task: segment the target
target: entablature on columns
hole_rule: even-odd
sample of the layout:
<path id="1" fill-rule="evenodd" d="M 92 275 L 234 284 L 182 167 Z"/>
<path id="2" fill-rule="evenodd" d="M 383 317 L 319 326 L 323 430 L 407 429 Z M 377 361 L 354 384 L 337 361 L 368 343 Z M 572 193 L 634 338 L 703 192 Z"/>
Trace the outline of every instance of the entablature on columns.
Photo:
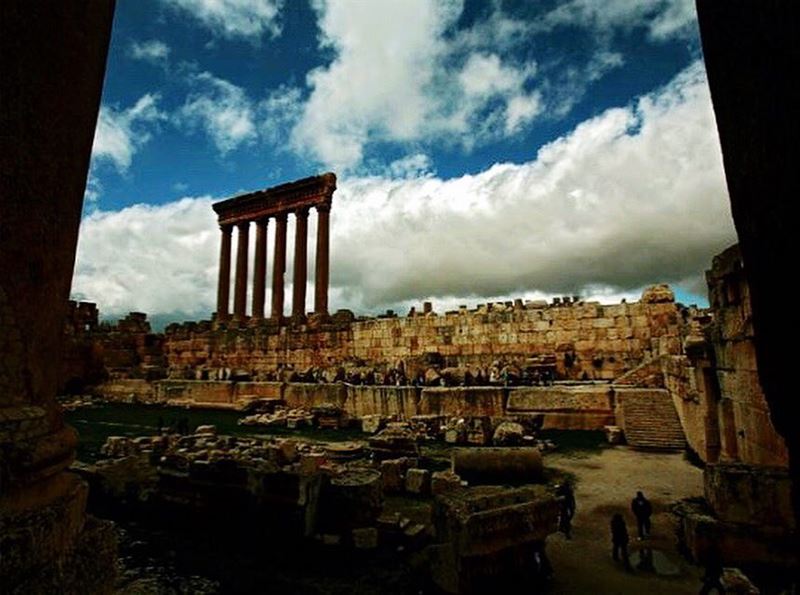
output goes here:
<path id="1" fill-rule="evenodd" d="M 231 198 L 214 204 L 213 209 L 217 213 L 219 224 L 224 226 L 271 217 L 314 207 L 329 208 L 336 185 L 336 175 L 329 172 L 324 174 L 311 177 Z"/>

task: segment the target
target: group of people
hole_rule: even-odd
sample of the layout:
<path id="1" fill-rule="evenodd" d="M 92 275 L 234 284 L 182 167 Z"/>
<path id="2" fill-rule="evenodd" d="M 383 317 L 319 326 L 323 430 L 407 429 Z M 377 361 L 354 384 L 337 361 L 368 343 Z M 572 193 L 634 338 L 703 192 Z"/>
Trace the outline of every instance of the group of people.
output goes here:
<path id="1" fill-rule="evenodd" d="M 611 520 L 612 556 L 615 561 L 622 561 L 627 571 L 631 569 L 628 552 L 629 535 L 626 522 L 621 513 L 615 513 Z M 559 531 L 563 533 L 567 539 L 571 539 L 571 530 L 572 522 L 576 509 L 576 500 L 571 484 L 567 481 L 557 487 L 556 494 L 559 498 L 560 509 L 559 513 Z M 636 495 L 631 502 L 631 511 L 636 519 L 638 536 L 639 540 L 647 539 L 650 535 L 651 529 L 652 504 L 644 495 L 642 491 L 638 491 Z"/>
<path id="2" fill-rule="evenodd" d="M 612 516 L 611 524 L 612 546 L 612 556 L 615 561 L 622 561 L 626 570 L 631 570 L 627 546 L 629 542 L 629 537 L 626 523 L 621 513 L 617 513 Z M 651 528 L 652 505 L 644 495 L 642 491 L 638 491 L 636 495 L 631 502 L 631 510 L 636 519 L 638 536 L 639 540 L 644 540 L 650 536 Z"/>
<path id="3" fill-rule="evenodd" d="M 628 546 L 630 539 L 625 519 L 621 513 L 614 513 L 610 523 L 612 546 L 612 557 L 614 561 L 623 563 L 625 570 L 633 571 L 629 558 Z M 705 595 L 715 589 L 720 593 L 725 592 L 722 582 L 723 568 L 722 557 L 716 544 L 712 543 L 703 560 L 705 568 L 700 595 Z M 567 539 L 571 539 L 571 524 L 577 507 L 573 489 L 568 481 L 557 487 L 556 494 L 559 498 L 560 507 L 559 522 L 559 531 L 563 533 Z M 636 520 L 638 538 L 640 541 L 648 539 L 651 534 L 651 519 L 653 512 L 652 504 L 644 495 L 642 491 L 637 491 L 636 496 L 631 500 L 630 508 Z M 640 561 L 636 567 L 642 570 L 654 571 L 652 549 L 645 547 L 639 550 Z"/>

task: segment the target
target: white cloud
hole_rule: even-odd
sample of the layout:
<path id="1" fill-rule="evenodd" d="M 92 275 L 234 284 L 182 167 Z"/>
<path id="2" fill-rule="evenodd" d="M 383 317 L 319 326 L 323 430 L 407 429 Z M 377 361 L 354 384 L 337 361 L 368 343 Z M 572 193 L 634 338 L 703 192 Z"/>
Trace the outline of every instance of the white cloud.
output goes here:
<path id="1" fill-rule="evenodd" d="M 148 62 L 152 64 L 161 65 L 165 65 L 170 53 L 170 49 L 168 45 L 161 41 L 157 40 L 142 41 L 144 42 L 133 41 L 130 46 L 129 51 L 130 56 L 134 59 Z"/>
<path id="2" fill-rule="evenodd" d="M 157 106 L 159 95 L 149 93 L 142 96 L 131 108 L 120 110 L 113 106 L 101 105 L 94 139 L 92 157 L 93 166 L 104 161 L 111 162 L 120 173 L 125 173 L 131 164 L 134 155 L 151 137 L 152 125 L 166 118 L 166 114 L 160 111 Z"/>
<path id="3" fill-rule="evenodd" d="M 608 110 L 542 148 L 534 160 L 520 164 L 499 163 L 476 175 L 445 180 L 428 173 L 410 178 L 401 175 L 416 165 L 423 172 L 428 162 L 421 153 L 397 162 L 397 172 L 379 176 L 340 179 L 332 210 L 331 305 L 365 312 L 394 307 L 399 312 L 426 297 L 434 298 L 439 310 L 458 303 L 474 303 L 513 297 L 572 294 L 634 297 L 642 285 L 666 280 L 694 290 L 702 285 L 702 275 L 712 256 L 735 240 L 712 109 L 702 64 L 696 62 L 663 88 L 627 107 Z M 74 290 L 99 303 L 103 311 L 122 312 L 136 308 L 155 314 L 185 310 L 206 315 L 213 310 L 219 235 L 208 198 L 188 199 L 156 207 L 135 206 L 119 212 L 96 212 L 83 221 Z M 309 247 L 309 268 L 313 268 L 313 246 Z"/>
<path id="4" fill-rule="evenodd" d="M 283 0 L 161 0 L 167 5 L 182 14 L 192 16 L 216 36 L 227 39 L 241 39 L 258 44 L 265 33 L 273 39 L 281 34 L 279 15 Z"/>
<path id="5" fill-rule="evenodd" d="M 617 30 L 628 30 L 638 27 L 646 27 L 650 38 L 658 41 L 690 35 L 695 27 L 696 13 L 693 0 L 606 0 L 602 2 L 595 0 L 570 0 L 555 8 L 540 19 L 535 26 L 538 31 L 549 30 L 559 26 L 570 26 L 594 29 L 599 35 L 612 35 Z"/>
<path id="6" fill-rule="evenodd" d="M 429 157 L 422 153 L 416 153 L 391 162 L 387 168 L 386 173 L 389 177 L 394 178 L 404 179 L 425 177 L 433 175 L 433 164 Z"/>
<path id="7" fill-rule="evenodd" d="M 224 155 L 239 146 L 254 143 L 258 136 L 254 113 L 254 106 L 243 89 L 226 80 L 216 77 L 208 72 L 190 75 L 190 83 L 196 88 L 187 98 L 185 103 L 176 114 L 176 124 L 186 126 L 190 129 L 201 128 L 207 133 L 221 154 Z"/>
<path id="8" fill-rule="evenodd" d="M 684 37 L 696 32 L 697 24 L 696 10 L 694 0 L 675 0 L 668 4 L 665 10 L 654 19 L 650 26 L 649 34 L 652 39 L 661 41 L 675 37 Z"/>
<path id="9" fill-rule="evenodd" d="M 518 62 L 508 57 L 485 51 L 474 31 L 506 31 L 511 39 L 517 38 L 514 21 L 501 15 L 492 17 L 480 25 L 456 35 L 450 35 L 462 11 L 461 1 L 407 0 L 401 3 L 384 0 L 360 4 L 357 12 L 346 0 L 329 0 L 317 4 L 322 46 L 334 51 L 332 63 L 309 72 L 307 79 L 310 94 L 292 136 L 294 148 L 339 171 L 355 168 L 362 162 L 366 145 L 371 142 L 411 143 L 421 141 L 460 143 L 469 148 L 480 142 L 516 132 L 540 112 L 538 97 L 530 87 L 536 71 L 535 61 Z M 508 39 L 498 49 L 508 49 Z"/>
<path id="10" fill-rule="evenodd" d="M 269 93 L 267 97 L 258 104 L 258 117 L 260 124 L 260 133 L 264 140 L 272 144 L 275 149 L 281 149 L 287 145 L 289 133 L 301 116 L 302 102 L 302 93 L 299 88 L 285 85 L 281 85 Z"/>
<path id="11" fill-rule="evenodd" d="M 571 292 L 596 285 L 630 289 L 655 281 L 680 281 L 700 275 L 716 251 L 735 241 L 710 101 L 702 67 L 695 63 L 660 92 L 644 97 L 633 107 L 612 109 L 578 126 L 573 132 L 543 147 L 534 161 L 520 165 L 499 163 L 481 174 L 454 179 L 391 180 L 367 177 L 340 184 L 334 214 L 334 283 L 351 289 L 354 299 L 366 307 L 405 300 L 424 295 L 507 295 L 534 288 L 546 291 Z"/>
<path id="12" fill-rule="evenodd" d="M 179 311 L 200 316 L 214 309 L 214 292 L 217 269 L 218 232 L 209 197 L 187 198 L 161 206 L 135 205 L 116 212 L 96 211 L 84 218 L 81 224 L 72 293 L 84 295 L 88 300 L 97 301 L 104 314 L 122 314 L 134 310 L 155 314 Z"/>

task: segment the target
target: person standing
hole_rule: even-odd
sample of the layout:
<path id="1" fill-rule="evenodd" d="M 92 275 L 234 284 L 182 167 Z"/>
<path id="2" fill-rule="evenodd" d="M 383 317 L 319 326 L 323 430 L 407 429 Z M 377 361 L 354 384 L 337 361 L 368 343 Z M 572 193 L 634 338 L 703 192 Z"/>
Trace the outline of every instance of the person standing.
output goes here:
<path id="1" fill-rule="evenodd" d="M 703 584 L 700 591 L 700 595 L 705 595 L 710 594 L 712 590 L 716 589 L 718 593 L 723 594 L 727 591 L 722 583 L 722 577 L 724 569 L 722 557 L 718 546 L 713 541 L 705 555 L 705 572 L 702 578 Z"/>
<path id="2" fill-rule="evenodd" d="M 625 569 L 629 571 L 632 570 L 629 560 L 627 545 L 628 547 L 629 538 L 626 524 L 621 514 L 617 513 L 613 515 L 611 522 L 612 546 L 612 556 L 615 561 L 619 561 L 621 556 Z"/>
<path id="3" fill-rule="evenodd" d="M 559 530 L 565 535 L 566 539 L 571 539 L 571 523 L 575 513 L 576 503 L 573 488 L 568 480 L 557 488 L 556 495 L 560 497 L 559 526 Z"/>
<path id="4" fill-rule="evenodd" d="M 631 502 L 631 509 L 637 520 L 637 529 L 640 540 L 650 536 L 651 525 L 650 518 L 652 514 L 652 506 L 649 500 L 643 496 L 643 492 L 637 491 L 636 497 Z"/>

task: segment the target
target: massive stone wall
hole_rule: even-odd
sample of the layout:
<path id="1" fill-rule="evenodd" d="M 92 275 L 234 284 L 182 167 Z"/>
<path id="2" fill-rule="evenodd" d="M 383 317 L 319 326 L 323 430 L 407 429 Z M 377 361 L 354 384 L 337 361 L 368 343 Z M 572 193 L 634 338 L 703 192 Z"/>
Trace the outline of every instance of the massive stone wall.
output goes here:
<path id="1" fill-rule="evenodd" d="M 714 258 L 712 268 L 707 274 L 710 304 L 715 312 L 715 320 L 710 329 L 710 340 L 713 346 L 716 374 L 720 391 L 719 412 L 722 453 L 724 458 L 747 463 L 769 465 L 787 465 L 788 455 L 784 441 L 776 432 L 770 418 L 770 412 L 758 376 L 752 320 L 752 310 L 749 289 L 741 256 L 738 246 L 734 246 Z"/>
<path id="2" fill-rule="evenodd" d="M 775 430 L 758 376 L 749 289 L 738 246 L 733 246 L 714 258 L 711 269 L 707 273 L 712 319 L 699 330 L 689 331 L 684 348 L 684 355 L 663 357 L 661 361 L 665 384 L 672 394 L 689 444 L 705 462 L 739 462 L 754 465 L 768 465 L 787 466 L 788 454 L 784 441 Z"/>
<path id="3" fill-rule="evenodd" d="M 59 393 L 81 393 L 88 387 L 109 379 L 140 379 L 155 380 L 166 376 L 166 362 L 163 351 L 163 335 L 153 333 L 145 313 L 132 312 L 114 324 L 98 322 L 98 309 L 95 303 L 70 301 L 64 323 L 65 338 L 58 384 Z"/>
<path id="4" fill-rule="evenodd" d="M 331 367 L 345 365 L 394 366 L 401 360 L 409 371 L 423 367 L 428 354 L 438 354 L 446 366 L 490 367 L 497 359 L 524 365 L 526 358 L 555 354 L 556 376 L 563 379 L 595 379 L 612 380 L 649 359 L 664 354 L 680 354 L 684 318 L 667 287 L 659 286 L 646 292 L 640 302 L 609 305 L 582 302 L 553 305 L 517 302 L 481 306 L 473 310 L 462 309 L 442 315 L 432 313 L 393 317 L 354 320 L 339 312 L 326 324 L 278 326 L 267 321 L 247 327 L 215 328 L 209 323 L 174 325 L 167 329 L 164 347 L 171 375 L 192 374 L 197 368 L 241 370 L 257 378 L 266 378 L 281 368 Z"/>

